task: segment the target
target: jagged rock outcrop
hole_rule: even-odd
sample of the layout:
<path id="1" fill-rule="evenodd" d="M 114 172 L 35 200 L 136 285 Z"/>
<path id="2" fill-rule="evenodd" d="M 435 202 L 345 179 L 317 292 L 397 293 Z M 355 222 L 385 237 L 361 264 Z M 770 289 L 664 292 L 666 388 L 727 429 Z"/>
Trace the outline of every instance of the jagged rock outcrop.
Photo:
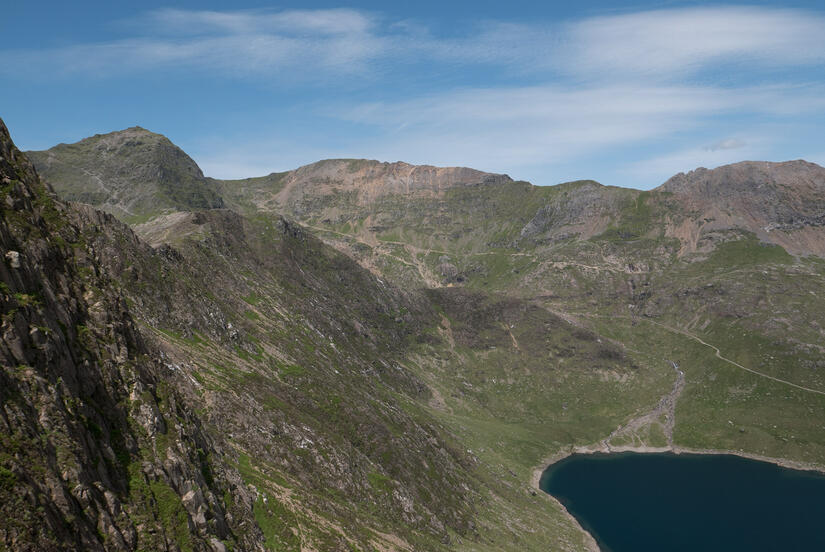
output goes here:
<path id="1" fill-rule="evenodd" d="M 768 221 L 786 219 L 798 215 L 820 215 L 825 196 L 825 168 L 802 160 L 778 162 L 746 161 L 723 166 L 713 169 L 699 168 L 689 172 L 675 175 L 656 190 L 691 198 L 697 201 L 703 200 L 720 203 L 729 208 L 738 210 L 745 209 L 754 216 L 759 216 Z"/>
<path id="2" fill-rule="evenodd" d="M 689 214 L 689 221 L 674 229 L 673 233 L 685 242 L 689 249 L 702 247 L 699 243 L 704 236 L 733 229 L 751 232 L 764 242 L 778 244 L 793 254 L 825 256 L 825 168 L 802 160 L 778 163 L 747 161 L 724 166 L 712 170 L 701 168 L 674 176 L 656 190 L 673 196 L 671 201 L 679 205 L 682 211 Z"/>
<path id="3" fill-rule="evenodd" d="M 101 219 L 88 210 L 77 210 L 55 199 L 24 156 L 13 145 L 5 127 L 0 121 L 0 183 L 1 189 L 0 245 L 4 262 L 0 264 L 0 306 L 2 313 L 0 352 L 0 511 L 0 544 L 10 550 L 225 550 L 223 541 L 255 549 L 262 538 L 259 531 L 239 531 L 239 522 L 251 516 L 251 500 L 237 473 L 230 473 L 220 461 L 222 453 L 172 387 L 165 383 L 168 371 L 159 354 L 141 335 L 124 299 L 100 264 L 99 252 L 83 235 Z"/>
<path id="4" fill-rule="evenodd" d="M 220 550 L 224 542 L 243 550 L 304 546 L 333 550 L 370 547 L 368 525 L 435 543 L 448 542 L 450 531 L 472 535 L 472 458 L 447 442 L 443 429 L 421 412 L 411 414 L 395 406 L 399 394 L 412 400 L 427 393 L 426 385 L 398 363 L 398 357 L 432 315 L 425 300 L 400 293 L 285 218 L 252 222 L 227 209 L 175 212 L 158 217 L 147 233 L 153 248 L 112 215 L 85 205 L 64 204 L 53 197 L 22 155 L 7 143 L 12 193 L 5 200 L 17 210 L 3 213 L 5 221 L 32 220 L 11 234 L 3 251 L 9 270 L 27 270 L 23 283 L 10 281 L 6 330 L 8 390 L 30 372 L 50 382 L 13 418 L 33 436 L 48 433 L 37 420 L 47 419 L 53 434 L 71 454 L 30 448 L 30 464 L 52 462 L 52 488 L 83 494 L 73 499 L 53 496 L 52 521 L 40 534 L 35 516 L 3 538 L 14 548 Z M 9 494 L 19 493 L 33 484 L 17 441 L 8 441 Z M 64 341 L 73 364 L 66 366 L 26 356 L 24 352 L 51 338 Z M 75 415 L 50 404 L 54 397 L 71 397 L 71 404 L 85 405 L 78 428 L 50 420 Z M 25 288 L 56 290 L 55 277 L 62 288 L 46 296 L 67 297 L 68 304 L 29 298 Z M 65 311 L 71 314 L 60 322 L 21 317 L 30 313 L 46 318 Z M 88 518 L 87 530 L 73 532 L 68 521 Z M 63 457 L 82 468 L 64 475 Z M 21 431 L 13 424 L 3 430 L 13 436 Z M 78 380 L 88 387 L 62 389 Z M 44 254 L 63 264 L 49 265 Z"/>
<path id="5" fill-rule="evenodd" d="M 594 181 L 582 181 L 562 185 L 566 191 L 552 197 L 550 201 L 540 208 L 533 217 L 520 231 L 520 238 L 537 239 L 562 239 L 574 236 L 586 238 L 603 231 L 609 218 L 616 210 L 615 189 L 608 188 Z"/>

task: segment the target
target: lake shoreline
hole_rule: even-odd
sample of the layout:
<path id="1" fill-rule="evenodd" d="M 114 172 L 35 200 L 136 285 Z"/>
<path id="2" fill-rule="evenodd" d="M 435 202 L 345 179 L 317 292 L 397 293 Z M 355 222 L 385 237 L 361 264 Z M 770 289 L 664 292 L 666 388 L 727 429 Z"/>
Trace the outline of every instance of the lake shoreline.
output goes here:
<path id="1" fill-rule="evenodd" d="M 541 476 L 548 467 L 574 454 L 615 454 L 628 452 L 635 453 L 663 453 L 686 454 L 724 455 L 733 455 L 753 460 L 767 462 L 786 468 L 804 471 L 811 471 L 825 474 L 825 466 L 817 464 L 780 458 L 769 457 L 743 451 L 716 449 L 699 449 L 677 446 L 652 447 L 644 446 L 621 446 L 609 447 L 599 443 L 590 445 L 574 447 L 569 450 L 559 452 L 546 458 L 543 462 L 534 468 L 531 479 L 531 488 L 541 490 L 539 486 Z"/>
<path id="2" fill-rule="evenodd" d="M 601 552 L 595 538 L 566 508 L 558 499 L 541 489 L 540 483 L 543 473 L 552 465 L 575 454 L 610 454 L 633 453 L 647 454 L 660 453 L 714 455 L 734 455 L 752 460 L 770 463 L 785 468 L 825 474 L 825 466 L 780 458 L 773 458 L 742 451 L 711 449 L 698 449 L 676 446 L 655 447 L 641 446 L 625 446 L 611 447 L 600 442 L 592 445 L 573 447 L 568 450 L 562 450 L 548 457 L 533 470 L 530 483 L 531 489 L 543 494 L 559 506 L 566 516 L 585 536 L 587 549 L 591 552 Z"/>

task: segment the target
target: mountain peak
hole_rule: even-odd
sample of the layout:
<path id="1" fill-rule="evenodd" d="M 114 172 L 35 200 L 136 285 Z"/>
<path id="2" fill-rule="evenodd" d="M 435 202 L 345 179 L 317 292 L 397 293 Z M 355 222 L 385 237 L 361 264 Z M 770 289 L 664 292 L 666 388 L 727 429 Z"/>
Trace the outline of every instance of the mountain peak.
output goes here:
<path id="1" fill-rule="evenodd" d="M 752 232 L 763 241 L 779 244 L 793 254 L 825 254 L 820 233 L 825 221 L 825 168 L 802 159 L 784 162 L 746 161 L 723 166 L 713 169 L 699 168 L 687 173 L 679 173 L 660 186 L 657 191 L 673 193 L 689 211 L 701 214 L 695 219 L 706 221 L 707 229 L 738 228 Z"/>
<path id="2" fill-rule="evenodd" d="M 148 140 L 154 143 L 163 143 L 172 147 L 176 147 L 165 135 L 154 132 L 140 126 L 133 126 L 126 128 L 106 133 L 98 133 L 73 143 L 61 143 L 51 149 L 59 148 L 74 147 L 81 145 L 87 145 L 107 147 L 111 147 L 134 139 Z"/>
<path id="3" fill-rule="evenodd" d="M 223 201 L 192 159 L 166 137 L 138 126 L 104 134 L 98 134 L 71 144 L 60 144 L 48 150 L 28 153 L 38 170 L 63 198 L 89 204 L 110 212 L 130 222 L 145 220 L 163 212 L 222 207 Z"/>
<path id="4" fill-rule="evenodd" d="M 451 187 L 512 182 L 508 175 L 488 173 L 465 167 L 439 167 L 428 165 L 415 165 L 400 161 L 389 162 L 361 159 L 329 159 L 301 167 L 289 173 L 281 197 L 299 195 L 326 195 L 334 190 L 357 192 L 361 202 L 370 202 L 387 194 L 438 195 Z"/>
<path id="5" fill-rule="evenodd" d="M 17 180 L 19 186 L 26 191 L 18 192 L 23 196 L 30 196 L 35 193 L 30 189 L 29 183 L 39 181 L 32 165 L 26 157 L 17 149 L 3 120 L 0 117 L 0 170 L 7 175 L 17 175 L 17 179 L 12 180 L 7 177 L 0 179 L 0 183 L 4 186 L 10 182 Z"/>
<path id="6" fill-rule="evenodd" d="M 710 194 L 727 193 L 734 189 L 742 192 L 751 193 L 761 188 L 778 185 L 795 188 L 806 187 L 825 189 L 825 168 L 802 159 L 780 162 L 758 161 L 744 161 L 709 169 L 701 167 L 686 173 L 678 173 L 656 189 L 660 191 L 679 193 L 697 193 Z"/>

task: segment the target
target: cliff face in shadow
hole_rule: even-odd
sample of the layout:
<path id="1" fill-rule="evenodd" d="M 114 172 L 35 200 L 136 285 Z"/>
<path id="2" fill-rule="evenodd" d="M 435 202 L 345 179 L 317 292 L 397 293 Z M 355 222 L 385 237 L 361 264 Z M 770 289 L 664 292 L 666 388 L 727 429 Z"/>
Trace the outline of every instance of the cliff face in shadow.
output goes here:
<path id="1" fill-rule="evenodd" d="M 165 383 L 167 370 L 157 350 L 142 337 L 124 299 L 100 263 L 99 254 L 83 234 L 100 223 L 120 224 L 88 209 L 77 209 L 56 200 L 9 138 L 7 129 L 0 123 L 0 181 L 2 188 L 0 231 L 3 259 L 0 265 L 0 301 L 3 339 L 0 345 L 0 511 L 4 521 L 0 530 L 0 541 L 11 550 L 133 550 L 137 549 L 172 550 L 223 549 L 222 539 L 254 548 L 261 534 L 238 532 L 238 521 L 251 515 L 251 499 L 236 473 L 228 473 L 220 464 L 221 453 L 203 430 L 197 417 L 184 405 L 175 389 Z M 225 496 L 234 497 L 229 508 Z"/>
<path id="2" fill-rule="evenodd" d="M 450 541 L 449 532 L 472 533 L 473 459 L 450 442 L 448 432 L 412 402 L 428 393 L 425 385 L 397 361 L 436 316 L 424 297 L 394 289 L 284 218 L 252 222 L 227 209 L 179 212 L 156 227 L 166 239 L 154 249 L 113 216 L 91 207 L 58 201 L 2 127 L 2 296 L 3 319 L 2 366 L 2 507 L 10 522 L 0 527 L 0 541 L 13 550 L 149 550 L 300 549 L 304 545 L 329 550 L 384 547 L 386 531 L 430 549 Z"/>

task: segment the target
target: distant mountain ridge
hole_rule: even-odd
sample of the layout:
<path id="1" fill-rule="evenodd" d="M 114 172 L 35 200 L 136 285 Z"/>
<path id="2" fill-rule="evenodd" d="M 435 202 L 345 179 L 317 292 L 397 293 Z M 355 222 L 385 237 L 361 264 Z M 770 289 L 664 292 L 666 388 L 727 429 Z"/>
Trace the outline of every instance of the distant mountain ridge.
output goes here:
<path id="1" fill-rule="evenodd" d="M 415 202 L 432 202 L 461 187 L 509 187 L 518 186 L 508 175 L 487 173 L 464 167 L 435 167 L 352 159 L 327 159 L 283 173 L 237 180 L 221 180 L 205 177 L 195 162 L 167 138 L 136 127 L 29 154 L 37 169 L 63 198 L 88 203 L 133 223 L 148 222 L 157 215 L 179 211 L 230 206 L 247 214 L 253 211 L 278 212 L 308 223 L 324 221 L 340 224 L 352 218 L 368 219 L 373 229 L 385 228 L 385 210 L 395 197 Z M 568 194 L 550 196 L 529 215 L 523 226 L 510 239 L 556 239 L 574 234 L 587 239 L 605 231 L 621 215 L 623 198 L 645 196 L 657 210 L 676 209 L 684 215 L 657 222 L 667 227 L 663 232 L 682 241 L 682 251 L 696 251 L 705 233 L 738 228 L 755 234 L 763 241 L 780 244 L 794 254 L 825 254 L 825 168 L 801 160 L 779 163 L 747 161 L 708 170 L 703 168 L 676 175 L 651 192 L 621 191 L 592 182 L 561 184 Z M 479 213 L 479 217 L 497 217 L 496 212 Z"/>

